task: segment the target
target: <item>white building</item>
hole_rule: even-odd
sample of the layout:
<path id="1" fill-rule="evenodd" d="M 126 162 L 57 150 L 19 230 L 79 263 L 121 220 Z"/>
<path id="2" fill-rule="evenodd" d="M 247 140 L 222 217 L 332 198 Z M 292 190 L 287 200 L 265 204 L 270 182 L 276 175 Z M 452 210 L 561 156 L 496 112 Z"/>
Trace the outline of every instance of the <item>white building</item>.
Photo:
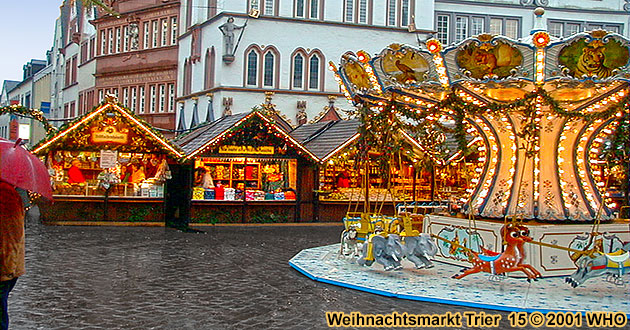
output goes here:
<path id="1" fill-rule="evenodd" d="M 601 28 L 628 35 L 630 5 L 624 0 L 581 1 L 565 4 L 557 0 L 503 0 L 472 1 L 458 0 L 249 0 L 232 1 L 210 0 L 182 0 L 179 48 L 177 129 L 186 129 L 201 122 L 219 117 L 226 112 L 237 113 L 247 111 L 263 102 L 265 92 L 274 92 L 272 104 L 295 125 L 299 105 L 304 106 L 308 120 L 316 118 L 329 103 L 328 95 L 341 96 L 337 83 L 327 67 L 328 60 L 337 64 L 345 52 L 363 50 L 373 55 L 392 43 L 416 45 L 433 36 L 448 44 L 482 33 L 502 34 L 517 39 L 528 36 L 534 25 L 534 7 L 542 5 L 546 8 L 545 20 L 551 34 L 557 36 L 566 36 L 580 31 Z M 232 52 L 220 26 L 225 30 L 232 30 Z M 349 108 L 349 104 L 340 98 L 335 105 L 341 108 Z M 234 17 L 233 26 L 226 25 L 229 17 Z"/>
<path id="2" fill-rule="evenodd" d="M 265 92 L 275 92 L 272 101 L 293 125 L 297 124 L 298 104 L 304 107 L 308 120 L 315 119 L 329 104 L 329 95 L 341 96 L 339 87 L 328 67 L 328 61 L 338 63 L 342 55 L 350 50 L 365 50 L 369 53 L 376 53 L 393 42 L 415 44 L 427 37 L 432 30 L 433 2 L 428 0 L 404 1 L 395 2 L 396 7 L 386 12 L 383 1 L 297 0 L 241 1 L 187 0 L 182 2 L 179 48 L 178 101 L 178 129 L 188 128 L 208 119 L 217 118 L 226 112 L 238 113 L 248 111 L 265 100 Z M 229 29 L 226 23 L 229 17 L 234 17 L 233 46 L 232 52 L 220 28 Z M 349 109 L 349 104 L 340 98 L 334 106 Z M 409 33 L 409 26 L 415 21 L 418 31 Z"/>
<path id="3" fill-rule="evenodd" d="M 91 110 L 97 102 L 94 95 L 95 74 L 95 29 L 88 21 L 95 18 L 96 9 L 87 9 L 83 7 L 81 1 L 69 0 L 64 0 L 60 8 L 61 13 L 55 24 L 52 59 L 51 110 L 50 118 L 55 119 L 71 119 Z"/>

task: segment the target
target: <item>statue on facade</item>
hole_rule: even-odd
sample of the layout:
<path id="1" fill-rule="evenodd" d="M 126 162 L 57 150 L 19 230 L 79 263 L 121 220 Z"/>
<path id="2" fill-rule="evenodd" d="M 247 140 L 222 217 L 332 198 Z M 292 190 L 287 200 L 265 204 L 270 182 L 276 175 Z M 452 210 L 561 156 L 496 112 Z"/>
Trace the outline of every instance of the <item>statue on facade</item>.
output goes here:
<path id="1" fill-rule="evenodd" d="M 234 17 L 229 17 L 226 23 L 225 23 L 218 27 L 223 34 L 224 38 L 224 56 L 233 56 L 235 51 L 235 31 L 241 29 L 245 29 L 247 22 L 241 26 L 234 24 Z M 237 42 L 240 41 L 240 36 Z"/>
<path id="2" fill-rule="evenodd" d="M 139 42 L 139 28 L 137 23 L 130 23 L 128 33 L 130 41 L 130 50 L 138 50 Z"/>

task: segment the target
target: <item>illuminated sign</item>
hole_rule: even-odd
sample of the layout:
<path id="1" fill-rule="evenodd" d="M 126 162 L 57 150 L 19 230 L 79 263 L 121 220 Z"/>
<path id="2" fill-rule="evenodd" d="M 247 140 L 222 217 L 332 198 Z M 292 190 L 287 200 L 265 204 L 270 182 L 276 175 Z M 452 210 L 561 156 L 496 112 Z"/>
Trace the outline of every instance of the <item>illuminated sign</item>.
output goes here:
<path id="1" fill-rule="evenodd" d="M 128 143 L 128 132 L 121 132 L 117 130 L 115 126 L 107 126 L 100 130 L 97 128 L 93 128 L 91 139 L 93 143 L 105 143 L 124 144 Z"/>
<path id="2" fill-rule="evenodd" d="M 263 146 L 259 147 L 245 146 L 241 146 L 227 145 L 219 147 L 219 153 L 230 154 L 261 154 L 270 155 L 274 154 L 274 146 Z"/>

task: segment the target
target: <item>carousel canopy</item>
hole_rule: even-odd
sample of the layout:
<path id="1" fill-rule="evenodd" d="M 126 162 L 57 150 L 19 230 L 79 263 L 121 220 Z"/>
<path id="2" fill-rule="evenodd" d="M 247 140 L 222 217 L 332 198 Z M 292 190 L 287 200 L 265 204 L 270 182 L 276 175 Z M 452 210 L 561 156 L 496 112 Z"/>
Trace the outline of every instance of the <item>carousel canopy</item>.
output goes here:
<path id="1" fill-rule="evenodd" d="M 577 34 L 562 40 L 552 38 L 546 31 L 539 31 L 524 40 L 516 41 L 502 36 L 480 35 L 444 49 L 436 39 L 427 40 L 421 47 L 393 44 L 373 57 L 361 51 L 344 55 L 338 68 L 334 64 L 330 65 L 346 97 L 357 106 L 365 108 L 372 114 L 392 109 L 409 126 L 441 121 L 454 123 L 456 140 L 463 151 L 473 141 L 482 143 L 478 149 L 482 170 L 471 180 L 475 184 L 464 198 L 470 212 L 487 217 L 498 218 L 509 216 L 548 220 L 575 220 L 612 219 L 618 206 L 609 197 L 602 178 L 606 168 L 612 165 L 606 153 L 618 127 L 626 127 L 628 123 L 629 86 L 630 80 L 629 41 L 620 35 L 599 30 Z"/>

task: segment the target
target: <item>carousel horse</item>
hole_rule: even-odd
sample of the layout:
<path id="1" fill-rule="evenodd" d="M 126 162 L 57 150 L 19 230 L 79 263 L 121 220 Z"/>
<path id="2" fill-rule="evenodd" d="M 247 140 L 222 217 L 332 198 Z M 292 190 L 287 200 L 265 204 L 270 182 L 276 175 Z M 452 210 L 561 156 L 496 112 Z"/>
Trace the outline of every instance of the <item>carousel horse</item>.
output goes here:
<path id="1" fill-rule="evenodd" d="M 466 252 L 473 267 L 464 270 L 459 274 L 454 275 L 453 278 L 460 279 L 468 275 L 480 272 L 486 272 L 495 275 L 501 275 L 509 272 L 520 271 L 526 274 L 528 281 L 537 280 L 541 275 L 534 267 L 528 264 L 524 264 L 525 254 L 523 247 L 524 243 L 532 241 L 532 239 L 529 235 L 529 230 L 526 226 L 519 224 L 507 224 L 501 228 L 501 236 L 504 238 L 506 245 L 504 252 L 500 253 L 493 252 L 482 248 L 483 255 L 466 248 Z"/>
<path id="2" fill-rule="evenodd" d="M 622 275 L 630 273 L 630 242 L 624 245 L 620 250 L 609 254 L 602 253 L 600 252 L 594 255 L 582 255 L 576 262 L 578 269 L 571 275 L 564 280 L 574 288 L 584 283 L 587 279 L 600 276 L 607 275 L 609 281 L 619 285 L 623 285 Z"/>

